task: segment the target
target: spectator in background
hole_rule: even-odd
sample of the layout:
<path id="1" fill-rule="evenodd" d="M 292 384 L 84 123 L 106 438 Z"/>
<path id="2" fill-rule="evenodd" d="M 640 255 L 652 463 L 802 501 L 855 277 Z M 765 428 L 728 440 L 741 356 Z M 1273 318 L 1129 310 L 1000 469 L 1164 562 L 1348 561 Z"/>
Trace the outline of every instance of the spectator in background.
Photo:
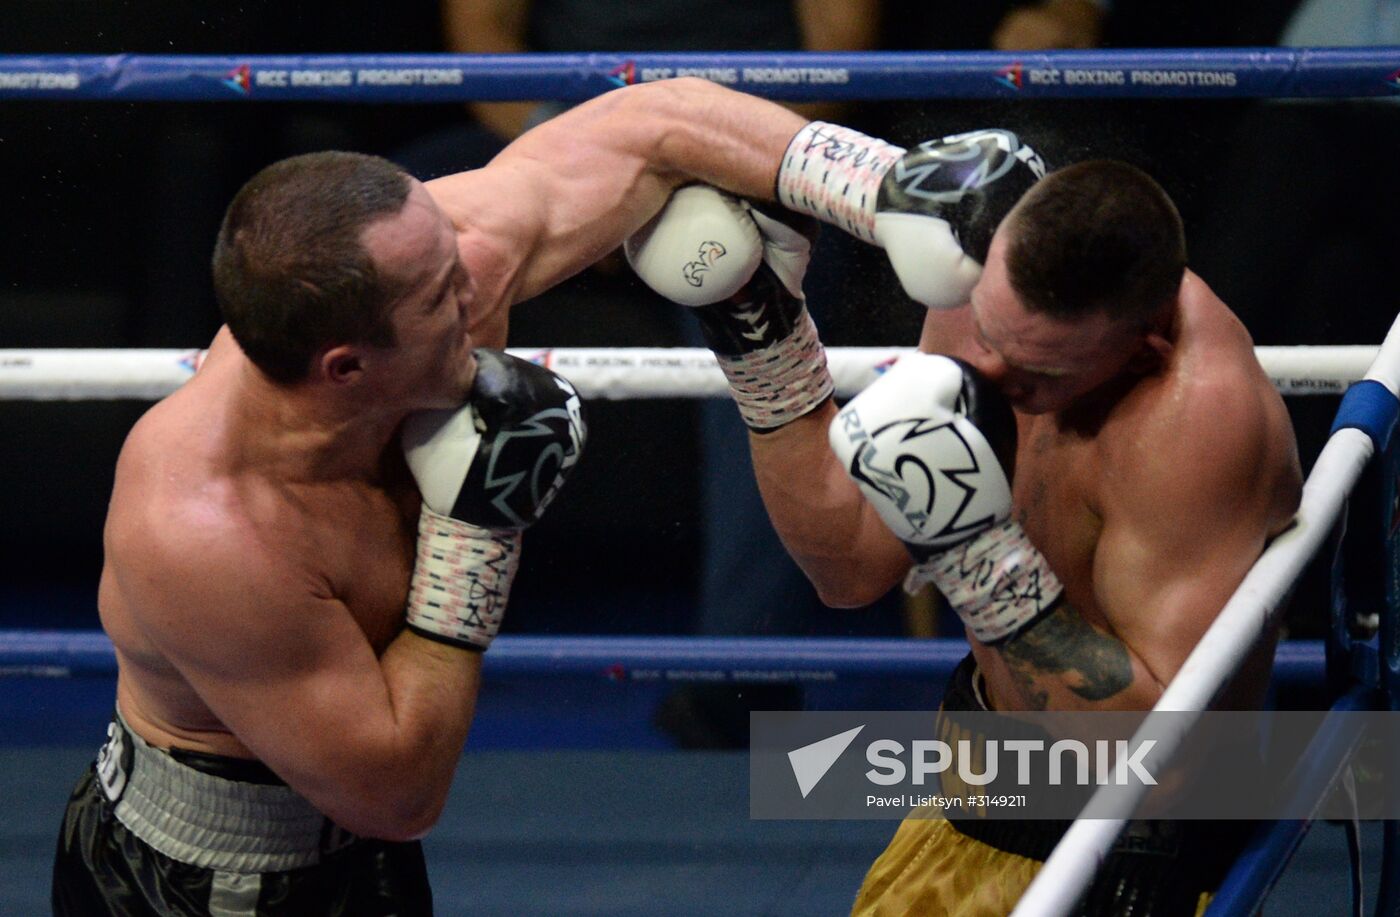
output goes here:
<path id="1" fill-rule="evenodd" d="M 693 5 L 674 2 L 629 3 L 616 0 L 442 0 L 441 13 L 446 49 L 457 53 L 767 51 L 871 50 L 877 43 L 880 18 L 879 0 L 723 0 L 705 5 L 704 15 L 696 15 Z M 457 171 L 464 155 L 484 161 L 525 130 L 565 110 L 571 103 L 554 100 L 472 103 L 467 106 L 482 133 L 462 147 L 467 130 L 460 126 L 406 148 L 402 154 L 427 168 Z M 837 118 L 842 112 L 838 103 L 820 102 L 790 106 L 811 119 Z M 450 168 L 438 159 L 456 161 Z"/>
<path id="2" fill-rule="evenodd" d="M 1039 3 L 1015 8 L 1006 13 L 993 32 L 991 46 L 996 50 L 1084 49 L 1097 47 L 1102 39 L 1109 0 L 1044 0 Z"/>
<path id="3" fill-rule="evenodd" d="M 1192 241 L 1192 266 L 1212 279 L 1217 292 L 1234 308 L 1258 345 L 1375 344 L 1384 336 L 1400 304 L 1400 270 L 1393 257 L 1393 202 L 1400 194 L 1393 151 L 1400 147 L 1400 107 L 1392 97 L 1365 100 L 1265 100 L 1246 107 L 1210 149 L 1215 183 L 1199 215 L 1200 230 Z M 1262 39 L 1293 47 L 1335 47 L 1400 44 L 1400 2 L 1388 0 L 1290 0 L 1263 11 L 1259 24 L 1274 29 Z M 1299 580 L 1287 624 L 1289 636 L 1324 637 L 1329 589 L 1324 565 L 1315 565 Z M 1287 399 L 1305 470 L 1311 466 L 1323 445 L 1339 400 L 1334 397 Z"/>
<path id="4" fill-rule="evenodd" d="M 672 2 L 630 3 L 569 0 L 444 0 L 442 10 L 448 48 L 463 53 L 524 53 L 530 51 L 840 51 L 869 50 L 875 46 L 880 17 L 878 0 L 759 0 L 755 2 L 732 0 L 707 4 L 699 17 L 691 4 Z M 510 140 L 537 122 L 561 111 L 569 104 L 543 99 L 538 102 L 472 103 L 469 107 L 475 117 L 500 138 Z M 820 102 L 789 106 L 813 120 L 840 116 L 840 103 Z"/>
<path id="5" fill-rule="evenodd" d="M 1392 0 L 1305 0 L 1297 8 L 1285 28 L 1279 43 L 1286 46 L 1309 47 L 1336 47 L 1394 45 L 1400 42 L 1400 4 Z"/>

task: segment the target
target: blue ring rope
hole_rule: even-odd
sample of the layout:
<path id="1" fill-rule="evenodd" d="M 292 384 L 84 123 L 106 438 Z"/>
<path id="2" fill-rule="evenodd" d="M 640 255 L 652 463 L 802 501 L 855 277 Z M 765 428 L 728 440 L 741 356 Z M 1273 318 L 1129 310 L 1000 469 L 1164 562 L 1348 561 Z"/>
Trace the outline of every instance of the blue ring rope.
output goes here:
<path id="1" fill-rule="evenodd" d="M 1400 47 L 1306 49 L 1268 48 L 1059 51 L 1048 52 L 634 53 L 467 55 L 300 55 L 194 56 L 172 55 L 0 55 L 0 99 L 167 101 L 316 101 L 385 103 L 587 99 L 619 86 L 682 75 L 694 75 L 782 101 L 971 98 L 1314 98 L 1400 96 Z"/>
<path id="2" fill-rule="evenodd" d="M 621 681 L 711 682 L 826 682 L 852 678 L 913 678 L 933 681 L 945 678 L 969 650 L 964 639 L 727 637 L 667 636 L 636 637 L 504 635 L 483 658 L 484 672 L 489 678 L 595 677 Z M 103 631 L 0 630 L 0 676 L 113 677 L 118 669 L 112 645 Z M 1278 644 L 1273 671 L 1277 682 L 1300 685 L 1322 684 L 1324 668 L 1323 641 L 1286 641 Z"/>

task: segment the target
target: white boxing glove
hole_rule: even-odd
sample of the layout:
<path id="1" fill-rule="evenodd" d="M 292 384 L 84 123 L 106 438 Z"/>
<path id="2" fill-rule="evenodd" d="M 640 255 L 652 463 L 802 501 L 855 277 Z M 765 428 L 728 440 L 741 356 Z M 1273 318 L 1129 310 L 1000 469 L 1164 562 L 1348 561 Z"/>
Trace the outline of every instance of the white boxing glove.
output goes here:
<path id="1" fill-rule="evenodd" d="M 904 356 L 840 410 L 829 429 L 829 442 L 835 454 L 888 526 L 920 559 L 965 541 L 1010 516 L 1012 504 L 1009 469 L 1014 466 L 1016 435 L 1014 415 L 1002 394 L 964 362 L 945 356 L 916 352 Z"/>
<path id="2" fill-rule="evenodd" d="M 893 533 L 903 541 L 916 563 L 905 583 L 911 593 L 930 581 L 941 591 L 977 641 L 994 645 L 1011 639 L 1056 609 L 1064 589 L 1053 571 L 1013 516 L 1010 480 L 1016 449 L 1015 418 L 1003 395 L 966 363 L 943 356 L 915 352 L 904 357 L 839 411 L 829 429 L 829 444 L 847 472 Z"/>
<path id="3" fill-rule="evenodd" d="M 875 242 L 883 248 L 907 296 L 930 309 L 941 310 L 957 308 L 967 303 L 973 288 L 981 277 L 982 265 L 963 250 L 949 223 L 943 219 L 914 213 L 878 212 L 875 219 Z"/>
<path id="4" fill-rule="evenodd" d="M 757 432 L 773 430 L 813 410 L 830 396 L 833 387 L 822 345 L 806 308 L 801 284 L 811 255 L 811 239 L 805 233 L 727 194 L 707 186 L 689 186 L 679 190 L 659 215 L 624 246 L 635 271 L 655 292 L 693 309 L 707 344 L 714 351 L 745 422 Z M 725 256 L 714 263 L 722 266 L 730 256 L 737 256 L 715 284 L 715 274 L 674 268 L 682 254 L 715 249 L 716 239 L 741 239 L 741 243 L 727 247 Z M 730 272 L 730 266 L 741 264 L 750 265 L 741 277 Z"/>
<path id="5" fill-rule="evenodd" d="M 732 297 L 751 279 L 763 255 L 763 240 L 744 203 L 707 185 L 690 185 L 676 190 L 663 208 L 624 243 L 624 254 L 638 276 L 652 289 L 673 302 L 692 307 L 714 304 Z"/>

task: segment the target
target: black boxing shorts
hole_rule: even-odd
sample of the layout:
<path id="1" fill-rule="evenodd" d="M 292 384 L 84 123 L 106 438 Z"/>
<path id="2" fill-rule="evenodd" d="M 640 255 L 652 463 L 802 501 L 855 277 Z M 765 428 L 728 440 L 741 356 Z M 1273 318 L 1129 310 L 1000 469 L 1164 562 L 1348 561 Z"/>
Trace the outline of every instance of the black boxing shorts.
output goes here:
<path id="1" fill-rule="evenodd" d="M 1257 824 L 1244 821 L 1190 821 L 1134 820 L 1128 824 L 1101 866 L 1076 914 L 1089 917 L 1129 914 L 1153 917 L 1196 914 L 1201 896 L 1216 890 Z M 950 817 L 947 822 L 962 834 L 998 850 L 1044 862 L 1072 822 L 1064 820 L 1013 820 Z M 970 654 L 958 665 L 950 679 L 940 711 L 939 735 L 953 726 L 957 713 L 986 711 L 975 660 Z"/>
<path id="2" fill-rule="evenodd" d="M 261 763 L 175 749 L 168 752 L 151 747 L 128 729 L 118 713 L 95 763 L 76 784 L 64 815 L 53 872 L 52 903 L 55 915 L 199 915 L 205 917 L 360 915 L 371 917 L 430 915 L 433 907 L 421 845 L 357 838 L 334 825 Z"/>

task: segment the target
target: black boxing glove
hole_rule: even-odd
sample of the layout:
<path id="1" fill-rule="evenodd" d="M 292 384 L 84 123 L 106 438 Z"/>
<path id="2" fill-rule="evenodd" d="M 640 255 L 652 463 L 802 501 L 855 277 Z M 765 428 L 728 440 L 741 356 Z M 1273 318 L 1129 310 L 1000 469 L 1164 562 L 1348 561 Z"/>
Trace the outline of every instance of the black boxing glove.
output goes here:
<path id="1" fill-rule="evenodd" d="M 821 122 L 811 122 L 796 135 L 787 148 L 778 175 L 778 199 L 788 207 L 841 226 L 855 236 L 884 247 L 907 295 L 931 309 L 949 309 L 963 305 L 979 277 L 995 228 L 1030 186 L 1046 174 L 1046 167 L 1039 155 L 1010 131 L 990 129 L 955 135 L 921 144 L 907 151 L 849 129 Z"/>
<path id="2" fill-rule="evenodd" d="M 427 638 L 484 652 L 499 629 L 518 561 L 521 531 L 538 519 L 559 491 L 581 454 L 586 434 L 580 398 L 570 383 L 550 370 L 499 351 L 477 349 L 478 374 L 467 403 L 458 409 L 415 413 L 405 420 L 402 436 L 406 459 L 422 494 L 417 556 L 406 610 L 407 626 Z"/>

